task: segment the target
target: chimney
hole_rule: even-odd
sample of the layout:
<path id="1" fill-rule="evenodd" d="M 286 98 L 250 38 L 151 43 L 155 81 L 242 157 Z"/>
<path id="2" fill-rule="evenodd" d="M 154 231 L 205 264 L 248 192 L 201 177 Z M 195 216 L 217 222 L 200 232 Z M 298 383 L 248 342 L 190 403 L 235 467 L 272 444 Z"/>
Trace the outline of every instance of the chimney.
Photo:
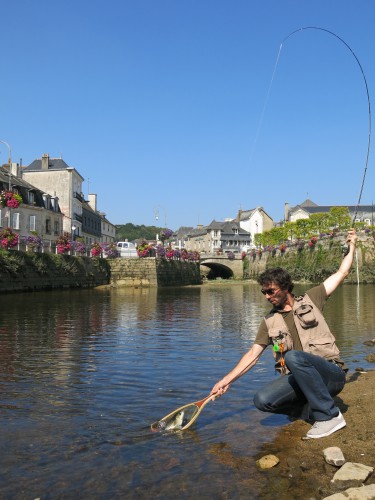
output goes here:
<path id="1" fill-rule="evenodd" d="M 14 176 L 19 177 L 20 172 L 19 171 L 19 164 L 15 162 L 12 162 L 10 167 L 10 171 L 13 177 Z"/>
<path id="2" fill-rule="evenodd" d="M 49 162 L 49 154 L 47 153 L 48 154 L 43 154 L 42 157 L 41 162 L 42 160 L 42 169 L 43 171 L 47 171 L 48 170 Z"/>
<path id="3" fill-rule="evenodd" d="M 97 210 L 97 194 L 88 194 L 88 202 L 90 207 L 96 212 Z"/>
<path id="4" fill-rule="evenodd" d="M 290 221 L 289 220 L 289 204 L 286 202 L 284 205 L 284 222 Z"/>

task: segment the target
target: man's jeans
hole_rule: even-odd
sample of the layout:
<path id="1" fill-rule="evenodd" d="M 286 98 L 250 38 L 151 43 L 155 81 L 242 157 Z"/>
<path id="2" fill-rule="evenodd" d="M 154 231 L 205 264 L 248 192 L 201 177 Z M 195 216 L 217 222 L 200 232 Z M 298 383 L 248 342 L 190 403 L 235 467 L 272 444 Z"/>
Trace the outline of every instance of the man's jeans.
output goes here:
<path id="1" fill-rule="evenodd" d="M 300 411 L 308 403 L 308 416 L 316 421 L 328 420 L 338 415 L 339 411 L 333 400 L 333 396 L 337 395 L 343 388 L 345 384 L 345 372 L 336 364 L 318 356 L 301 351 L 292 350 L 285 353 L 285 363 L 291 373 L 281 376 L 261 389 L 254 397 L 254 404 L 261 411 L 291 415 L 296 415 L 296 411 Z"/>

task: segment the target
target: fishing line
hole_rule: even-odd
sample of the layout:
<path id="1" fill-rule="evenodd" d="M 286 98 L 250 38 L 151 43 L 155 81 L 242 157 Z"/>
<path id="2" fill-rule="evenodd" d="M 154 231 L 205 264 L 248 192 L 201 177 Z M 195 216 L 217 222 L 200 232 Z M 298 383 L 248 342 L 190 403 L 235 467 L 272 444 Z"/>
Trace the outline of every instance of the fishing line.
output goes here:
<path id="1" fill-rule="evenodd" d="M 305 30 L 318 30 L 329 34 L 333 36 L 345 45 L 355 59 L 360 69 L 365 86 L 368 106 L 368 137 L 367 150 L 364 170 L 357 203 L 354 213 L 352 224 L 354 224 L 361 201 L 364 186 L 367 172 L 370 151 L 371 143 L 371 107 L 370 98 L 367 81 L 363 68 L 357 56 L 348 44 L 340 37 L 332 31 L 319 27 L 311 26 L 300 28 L 292 32 L 283 39 L 280 45 L 274 68 L 261 115 L 259 125 L 257 130 L 253 148 L 253 152 L 255 149 L 255 145 L 257 141 L 264 116 L 266 107 L 268 102 L 273 82 L 283 46 L 286 41 L 295 34 Z"/>

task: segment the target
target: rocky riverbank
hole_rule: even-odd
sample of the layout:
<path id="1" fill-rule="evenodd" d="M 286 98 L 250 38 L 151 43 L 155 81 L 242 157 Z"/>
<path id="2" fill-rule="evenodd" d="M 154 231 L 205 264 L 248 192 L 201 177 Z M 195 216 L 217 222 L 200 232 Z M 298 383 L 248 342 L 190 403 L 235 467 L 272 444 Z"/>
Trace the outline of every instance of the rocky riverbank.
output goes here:
<path id="1" fill-rule="evenodd" d="M 355 371 L 348 374 L 345 388 L 336 399 L 338 405 L 348 425 L 343 429 L 325 438 L 313 440 L 301 440 L 311 426 L 307 422 L 298 420 L 283 428 L 278 435 L 273 443 L 266 444 L 257 458 L 270 454 L 274 455 L 280 460 L 277 466 L 262 472 L 268 476 L 267 484 L 259 498 L 285 500 L 311 499 L 321 500 L 336 494 L 332 499 L 342 499 L 346 498 L 357 499 L 374 499 L 375 495 L 365 496 L 365 490 L 362 490 L 362 496 L 355 496 L 354 492 L 344 494 L 349 488 L 363 485 L 375 485 L 375 472 L 370 471 L 375 468 L 375 371 Z M 323 451 L 331 447 L 337 447 L 341 450 L 346 463 L 360 464 L 370 468 L 369 477 L 363 481 L 350 480 L 334 481 L 335 475 L 341 467 L 327 463 Z"/>

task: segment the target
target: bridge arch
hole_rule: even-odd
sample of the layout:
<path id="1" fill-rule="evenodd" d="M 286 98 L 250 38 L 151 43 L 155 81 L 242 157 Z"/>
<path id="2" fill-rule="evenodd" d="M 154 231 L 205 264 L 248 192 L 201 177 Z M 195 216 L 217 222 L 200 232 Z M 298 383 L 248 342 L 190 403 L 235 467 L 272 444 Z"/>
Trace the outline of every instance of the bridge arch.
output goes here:
<path id="1" fill-rule="evenodd" d="M 222 264 L 211 262 L 201 262 L 201 269 L 202 273 L 206 278 L 210 280 L 218 278 L 228 279 L 233 277 L 233 271 L 227 266 Z"/>
<path id="2" fill-rule="evenodd" d="M 204 276 L 205 274 L 208 279 L 214 279 L 219 277 L 225 279 L 234 278 L 239 279 L 243 278 L 243 263 L 241 257 L 237 257 L 231 261 L 225 254 L 219 256 L 207 255 L 201 256 L 200 260 L 201 272 Z"/>

